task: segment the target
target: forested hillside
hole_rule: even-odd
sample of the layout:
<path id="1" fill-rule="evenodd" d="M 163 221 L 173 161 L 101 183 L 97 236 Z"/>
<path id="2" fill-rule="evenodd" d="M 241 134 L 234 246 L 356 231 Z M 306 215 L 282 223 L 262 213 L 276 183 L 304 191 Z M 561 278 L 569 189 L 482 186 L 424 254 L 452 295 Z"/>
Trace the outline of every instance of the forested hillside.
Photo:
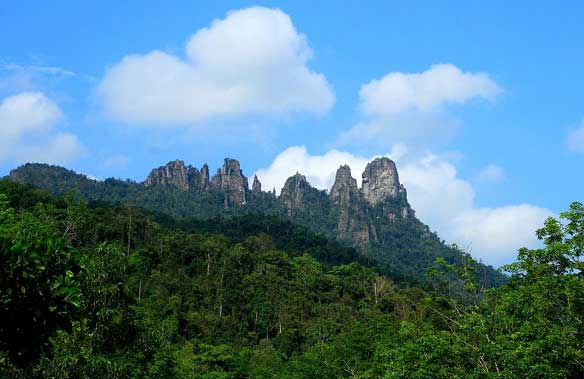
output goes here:
<path id="1" fill-rule="evenodd" d="M 87 203 L 71 196 L 57 197 L 36 188 L 0 180 L 0 354 L 0 371 L 3 377 L 102 378 L 581 378 L 584 374 L 584 329 L 580 315 L 584 314 L 584 289 L 581 256 L 584 246 L 584 206 L 575 202 L 559 221 L 550 219 L 538 233 L 546 246 L 539 250 L 520 250 L 517 263 L 506 268 L 512 274 L 508 285 L 485 291 L 477 266 L 467 254 L 457 266 L 439 258 L 419 281 L 410 282 L 383 275 L 356 250 L 290 222 L 257 214 L 216 220 L 178 220 L 125 204 Z"/>
<path id="2" fill-rule="evenodd" d="M 28 183 L 60 195 L 72 192 L 89 200 L 133 205 L 175 218 L 186 228 L 190 224 L 205 228 L 200 221 L 216 220 L 207 225 L 224 225 L 220 233 L 234 233 L 229 229 L 241 220 L 261 227 L 254 232 L 265 232 L 269 226 L 265 220 L 286 220 L 305 227 L 355 248 L 365 261 L 369 262 L 383 273 L 400 281 L 419 282 L 438 257 L 459 266 L 468 261 L 458 249 L 447 245 L 415 216 L 415 212 L 408 203 L 406 190 L 400 182 L 395 164 L 387 158 L 379 158 L 370 163 L 363 174 L 363 186 L 359 188 L 348 166 L 340 166 L 330 192 L 314 189 L 302 174 L 298 173 L 287 180 L 278 197 L 274 191 L 263 192 L 259 179 L 255 176 L 251 190 L 237 160 L 228 158 L 214 176 L 210 177 L 206 163 L 201 169 L 186 165 L 180 160 L 152 170 L 143 183 L 110 179 L 100 182 L 61 167 L 29 163 L 10 172 L 10 180 L 21 183 Z M 490 266 L 475 262 L 473 264 L 485 287 L 496 287 L 505 282 L 505 278 Z"/>

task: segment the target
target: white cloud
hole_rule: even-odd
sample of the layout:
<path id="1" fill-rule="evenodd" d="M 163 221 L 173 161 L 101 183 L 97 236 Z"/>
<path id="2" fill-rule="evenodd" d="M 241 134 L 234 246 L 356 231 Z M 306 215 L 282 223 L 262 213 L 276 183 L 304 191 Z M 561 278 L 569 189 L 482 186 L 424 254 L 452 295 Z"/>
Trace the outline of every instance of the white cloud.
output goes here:
<path id="1" fill-rule="evenodd" d="M 86 155 L 86 150 L 75 135 L 68 133 L 58 133 L 54 135 L 45 136 L 44 141 L 38 144 L 32 144 L 28 145 L 26 142 L 22 142 L 18 152 L 14 152 L 14 156 L 18 162 L 39 162 L 51 164 L 62 164 L 67 163 L 78 157 Z"/>
<path id="2" fill-rule="evenodd" d="M 505 177 L 503 168 L 499 166 L 491 164 L 487 166 L 482 170 L 479 173 L 477 177 L 479 181 L 488 182 L 494 182 L 502 180 Z"/>
<path id="3" fill-rule="evenodd" d="M 357 141 L 376 142 L 384 141 L 390 145 L 397 141 L 425 139 L 434 141 L 438 138 L 445 139 L 462 123 L 449 113 L 446 104 L 464 104 L 474 99 L 492 100 L 503 90 L 485 73 L 464 72 L 452 64 L 437 64 L 420 73 L 412 73 L 392 72 L 379 79 L 373 80 L 361 87 L 359 108 L 363 118 L 357 125 L 341 136 L 340 143 L 346 144 Z"/>
<path id="4" fill-rule="evenodd" d="M 353 177 L 355 177 L 360 185 L 362 179 L 361 175 L 370 159 L 363 157 L 356 156 L 350 153 L 337 150 L 331 150 L 322 155 L 310 155 L 304 146 L 293 146 L 288 148 L 278 155 L 269 167 L 255 172 L 262 183 L 262 187 L 270 190 L 275 187 L 278 195 L 286 180 L 286 179 L 298 172 L 304 175 L 313 187 L 321 189 L 330 189 L 334 181 L 336 172 L 340 165 L 346 164 L 350 166 Z M 396 145 L 391 154 L 387 155 L 395 159 L 403 154 L 403 146 Z"/>
<path id="5" fill-rule="evenodd" d="M 55 125 L 62 117 L 62 112 L 57 104 L 39 92 L 24 92 L 19 94 L 5 98 L 0 104 L 0 161 L 9 161 L 20 162 L 32 161 L 59 164 L 68 162 L 75 158 L 85 154 L 85 149 L 73 134 L 53 131 Z"/>
<path id="6" fill-rule="evenodd" d="M 380 79 L 373 80 L 361 87 L 360 93 L 361 107 L 364 114 L 371 116 L 397 114 L 408 110 L 431 111 L 446 103 L 456 103 L 463 104 L 472 99 L 477 98 L 491 99 L 501 92 L 499 86 L 485 73 L 476 73 L 464 72 L 452 64 L 437 64 L 422 73 L 413 73 L 409 74 L 398 72 L 392 72 Z"/>
<path id="7" fill-rule="evenodd" d="M 579 127 L 573 130 L 568 134 L 567 145 L 570 150 L 580 152 L 584 152 L 584 121 L 582 121 Z"/>
<path id="8" fill-rule="evenodd" d="M 470 182 L 459 177 L 455 166 L 447 158 L 427 152 L 421 155 L 410 152 L 404 145 L 395 145 L 387 156 L 396 161 L 401 182 L 406 186 L 410 203 L 421 220 L 439 233 L 440 237 L 450 242 L 471 249 L 473 255 L 490 264 L 498 265 L 510 262 L 515 258 L 517 249 L 524 246 L 534 248 L 537 244 L 535 231 L 552 212 L 546 209 L 526 204 L 487 208 L 477 207 L 475 203 L 475 192 Z M 275 188 L 279 191 L 287 178 L 297 172 L 304 174 L 313 186 L 322 189 L 331 189 L 336 171 L 341 164 L 348 164 L 352 170 L 352 174 L 360 184 L 363 170 L 367 163 L 376 157 L 364 157 L 337 150 L 331 150 L 322 155 L 310 155 L 303 146 L 295 146 L 287 149 L 277 156 L 269 167 L 256 172 L 264 188 Z"/>
<path id="9" fill-rule="evenodd" d="M 313 56 L 305 36 L 297 31 L 288 15 L 279 10 L 260 7 L 253 7 L 228 13 L 224 19 L 213 21 L 209 27 L 198 30 L 187 43 L 185 59 L 157 50 L 144 55 L 128 55 L 108 70 L 98 88 L 98 93 L 107 111 L 111 116 L 127 122 L 161 125 L 191 124 L 211 118 L 247 115 L 280 115 L 292 112 L 304 112 L 325 113 L 331 108 L 335 100 L 333 91 L 324 76 L 310 70 L 305 63 Z"/>
<path id="10" fill-rule="evenodd" d="M 275 187 L 278 194 L 287 178 L 299 172 L 306 176 L 310 184 L 314 187 L 321 189 L 329 189 L 334 181 L 336 171 L 341 164 L 348 164 L 352 169 L 358 172 L 362 172 L 367 163 L 367 159 L 362 157 L 358 157 L 348 153 L 336 150 L 332 150 L 321 156 L 314 156 L 309 154 L 304 146 L 294 146 L 288 148 L 278 155 L 273 162 L 268 168 L 259 170 L 255 173 L 262 183 L 262 187 L 270 190 Z M 360 174 L 357 176 L 360 181 Z"/>
<path id="11" fill-rule="evenodd" d="M 39 92 L 25 92 L 17 95 L 5 98 L 0 105 L 0 132 L 3 137 L 8 138 L 13 138 L 25 132 L 34 131 L 40 132 L 49 130 L 56 121 L 62 117 L 62 113 L 59 107 L 55 103 Z"/>
<path id="12" fill-rule="evenodd" d="M 534 236 L 535 231 L 543 226 L 544 219 L 554 215 L 550 210 L 527 204 L 507 206 L 495 208 L 473 208 L 466 210 L 453 219 L 449 231 L 450 240 L 463 242 L 463 246 L 468 246 L 474 255 L 483 256 L 486 261 L 496 265 L 511 262 L 510 253 L 520 247 L 534 248 L 538 246 L 538 242 Z"/>
<path id="13" fill-rule="evenodd" d="M 73 72 L 60 67 L 54 66 L 32 65 L 22 65 L 11 63 L 2 63 L 0 66 L 0 70 L 5 71 L 33 72 L 49 75 L 64 76 L 74 76 L 77 75 Z"/>

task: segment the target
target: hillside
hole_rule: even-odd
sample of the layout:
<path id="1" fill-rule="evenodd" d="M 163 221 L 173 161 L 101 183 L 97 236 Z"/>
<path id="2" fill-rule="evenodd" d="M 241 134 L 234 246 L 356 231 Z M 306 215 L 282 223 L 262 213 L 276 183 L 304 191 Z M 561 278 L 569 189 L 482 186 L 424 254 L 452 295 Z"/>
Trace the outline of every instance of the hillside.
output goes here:
<path id="1" fill-rule="evenodd" d="M 0 377 L 15 378 L 311 378 L 390 378 L 581 377 L 582 328 L 579 319 L 584 308 L 578 242 L 583 223 L 583 206 L 574 203 L 563 224 L 551 219 L 539 233 L 546 240 L 546 250 L 521 251 L 518 263 L 508 268 L 513 274 L 510 284 L 484 292 L 471 257 L 458 267 L 439 259 L 420 283 L 395 280 L 363 262 L 363 254 L 302 226 L 271 216 L 250 213 L 224 218 L 182 221 L 124 204 L 82 203 L 69 196 L 51 196 L 47 191 L 0 179 L 0 319 Z"/>
<path id="2" fill-rule="evenodd" d="M 258 177 L 254 178 L 252 188 L 248 189 L 248 180 L 244 175 L 237 160 L 227 158 L 215 175 L 210 177 L 207 163 L 200 169 L 185 165 L 183 161 L 174 161 L 152 170 L 143 183 L 110 179 L 97 181 L 61 167 L 38 164 L 27 164 L 12 171 L 9 176 L 12 181 L 31 184 L 58 194 L 74 192 L 90 200 L 131 204 L 179 219 L 186 225 L 218 217 L 227 218 L 249 214 L 264 214 L 290 221 L 326 235 L 356 248 L 366 261 L 370 261 L 383 272 L 398 280 L 420 280 L 437 258 L 444 258 L 447 262 L 462 265 L 466 256 L 458 250 L 446 245 L 419 220 L 408 202 L 406 188 L 400 183 L 397 168 L 389 158 L 378 158 L 368 164 L 363 175 L 363 186 L 359 189 L 348 166 L 340 166 L 330 193 L 312 187 L 303 175 L 298 173 L 287 179 L 278 197 L 274 192 L 263 192 Z M 506 279 L 491 267 L 478 263 L 476 268 L 485 287 L 499 286 Z"/>

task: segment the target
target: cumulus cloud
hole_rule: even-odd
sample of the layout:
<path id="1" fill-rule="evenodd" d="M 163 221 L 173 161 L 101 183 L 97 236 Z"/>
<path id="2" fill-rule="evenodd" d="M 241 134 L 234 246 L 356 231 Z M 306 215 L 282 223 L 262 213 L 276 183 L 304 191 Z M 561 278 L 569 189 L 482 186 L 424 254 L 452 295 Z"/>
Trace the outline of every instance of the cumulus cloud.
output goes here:
<path id="1" fill-rule="evenodd" d="M 470 182 L 459 177 L 455 165 L 447 158 L 428 152 L 421 154 L 411 152 L 403 145 L 395 145 L 387 155 L 396 162 L 401 182 L 405 185 L 408 192 L 408 198 L 418 217 L 450 243 L 456 243 L 471 250 L 472 254 L 490 264 L 499 265 L 513 261 L 518 248 L 538 246 L 535 231 L 552 212 L 544 208 L 526 204 L 488 208 L 476 207 L 475 192 Z M 362 173 L 367 163 L 376 157 L 365 157 L 338 150 L 331 150 L 322 155 L 311 155 L 303 146 L 295 146 L 287 149 L 278 155 L 269 167 L 256 172 L 264 188 L 275 188 L 279 191 L 287 178 L 297 172 L 304 174 L 313 186 L 322 189 L 331 189 L 336 171 L 341 164 L 348 164 L 352 170 L 352 174 L 360 183 Z"/>
<path id="2" fill-rule="evenodd" d="M 569 132 L 567 142 L 568 148 L 573 151 L 580 152 L 584 152 L 584 121 L 582 121 L 579 127 Z"/>
<path id="3" fill-rule="evenodd" d="M 228 13 L 224 19 L 216 20 L 208 27 L 198 30 L 188 41 L 184 58 L 156 50 L 144 55 L 128 55 L 107 71 L 98 88 L 98 93 L 107 112 L 113 117 L 132 123 L 162 125 L 191 124 L 211 118 L 247 115 L 279 115 L 298 112 L 326 113 L 335 102 L 334 92 L 323 75 L 310 70 L 307 65 L 312 53 L 305 36 L 297 31 L 288 15 L 280 10 L 260 7 L 253 7 Z"/>
<path id="4" fill-rule="evenodd" d="M 262 183 L 263 188 L 270 189 L 275 188 L 278 195 L 286 179 L 298 172 L 305 175 L 310 184 L 316 188 L 328 190 L 334 182 L 336 172 L 340 165 L 347 165 L 351 168 L 353 177 L 355 177 L 360 186 L 362 178 L 361 175 L 367 164 L 372 158 L 360 157 L 347 152 L 336 150 L 331 150 L 322 155 L 311 155 L 304 146 L 291 146 L 277 156 L 268 168 L 258 170 L 255 173 Z M 386 155 L 394 159 L 398 159 L 404 152 L 405 148 L 400 145 L 395 145 L 391 153 Z"/>
<path id="5" fill-rule="evenodd" d="M 543 226 L 544 219 L 553 215 L 552 211 L 529 204 L 516 205 L 493 208 L 473 208 L 466 210 L 455 217 L 449 226 L 449 238 L 454 241 L 460 241 L 471 250 L 474 255 L 483 256 L 487 262 L 497 264 L 508 263 L 511 259 L 510 253 L 520 247 L 534 248 L 539 244 L 534 236 L 535 231 Z"/>
<path id="6" fill-rule="evenodd" d="M 10 161 L 19 162 L 32 161 L 59 164 L 68 162 L 84 154 L 86 150 L 79 142 L 76 136 L 54 130 L 56 124 L 62 117 L 62 112 L 57 104 L 40 92 L 24 92 L 19 94 L 5 98 L 0 104 L 0 161 Z"/>
<path id="7" fill-rule="evenodd" d="M 345 164 L 349 165 L 356 172 L 362 172 L 367 163 L 367 159 L 362 157 L 355 156 L 349 153 L 336 150 L 331 150 L 321 156 L 310 155 L 304 146 L 294 146 L 288 148 L 278 155 L 268 168 L 258 170 L 256 174 L 262 183 L 263 188 L 270 189 L 275 188 L 278 194 L 287 178 L 299 172 L 306 176 L 310 184 L 315 187 L 321 189 L 328 189 L 332 186 L 335 177 L 336 171 L 340 165 Z M 360 175 L 352 174 L 360 180 Z"/>
<path id="8" fill-rule="evenodd" d="M 502 167 L 495 165 L 491 164 L 482 169 L 477 176 L 477 180 L 484 182 L 495 182 L 504 179 L 504 171 Z"/>
<path id="9" fill-rule="evenodd" d="M 408 110 L 430 111 L 446 103 L 457 103 L 462 104 L 474 98 L 492 99 L 502 90 L 486 73 L 476 73 L 464 72 L 452 64 L 438 64 L 421 73 L 413 73 L 409 74 L 398 72 L 390 73 L 380 79 L 373 80 L 361 87 L 360 93 L 361 107 L 365 115 L 374 116 L 379 115 L 396 114 Z"/>
<path id="10" fill-rule="evenodd" d="M 486 73 L 465 72 L 451 64 L 437 64 L 420 73 L 412 73 L 392 72 L 379 79 L 373 80 L 361 87 L 359 107 L 363 118 L 357 125 L 340 137 L 340 142 L 345 144 L 361 140 L 370 141 L 389 141 L 390 145 L 396 141 L 424 139 L 434 139 L 438 136 L 446 138 L 462 123 L 449 112 L 446 106 L 450 104 L 464 104 L 475 99 L 492 100 L 503 91 Z"/>

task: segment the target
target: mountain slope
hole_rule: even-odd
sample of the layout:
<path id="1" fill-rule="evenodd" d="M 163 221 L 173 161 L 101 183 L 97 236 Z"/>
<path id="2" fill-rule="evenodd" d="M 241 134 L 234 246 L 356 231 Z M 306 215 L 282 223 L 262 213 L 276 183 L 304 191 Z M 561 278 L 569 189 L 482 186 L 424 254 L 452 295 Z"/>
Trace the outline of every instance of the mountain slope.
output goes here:
<path id="1" fill-rule="evenodd" d="M 348 166 L 340 166 L 330 193 L 312 187 L 303 175 L 298 173 L 287 179 L 278 197 L 274 192 L 264 192 L 258 179 L 254 177 L 254 183 L 251 190 L 237 160 L 226 158 L 222 167 L 211 178 L 206 164 L 199 169 L 189 166 L 178 160 L 152 170 L 143 183 L 110 179 L 100 182 L 61 167 L 38 164 L 27 164 L 10 172 L 10 179 L 15 182 L 31 184 L 58 194 L 73 191 L 90 200 L 127 203 L 179 218 L 186 225 L 218 217 L 227 218 L 249 214 L 263 214 L 285 219 L 337 239 L 349 245 L 357 247 L 366 261 L 371 261 L 382 271 L 399 280 L 420 279 L 437 258 L 444 258 L 447 262 L 461 264 L 467 260 L 466 255 L 457 249 L 447 246 L 418 219 L 408 202 L 406 190 L 399 180 L 398 172 L 394 162 L 387 158 L 379 158 L 369 163 L 364 171 L 362 188 L 358 187 Z M 484 285 L 488 287 L 500 285 L 506 279 L 489 266 L 477 264 L 475 268 Z"/>

